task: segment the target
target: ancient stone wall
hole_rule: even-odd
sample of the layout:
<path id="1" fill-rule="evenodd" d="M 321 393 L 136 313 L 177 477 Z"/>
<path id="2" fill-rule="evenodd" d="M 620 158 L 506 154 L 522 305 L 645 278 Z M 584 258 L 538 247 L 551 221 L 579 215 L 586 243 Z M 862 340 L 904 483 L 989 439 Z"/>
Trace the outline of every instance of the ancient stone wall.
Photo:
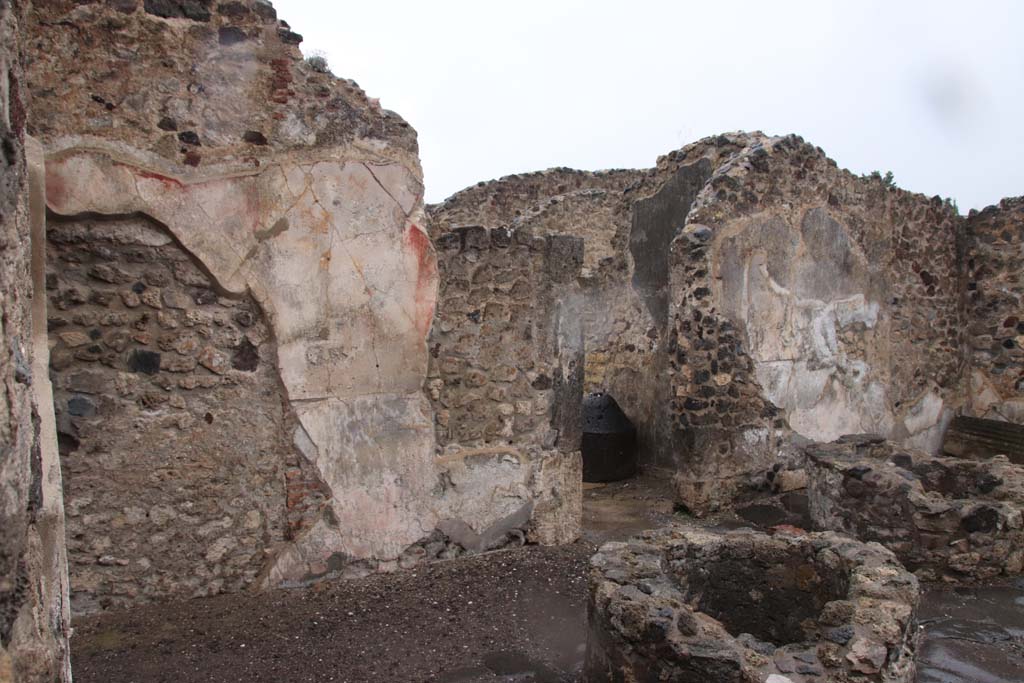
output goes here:
<path id="1" fill-rule="evenodd" d="M 944 427 L 961 402 L 961 221 L 950 204 L 886 186 L 880 179 L 860 178 L 841 170 L 818 149 L 793 136 L 783 138 L 749 137 L 745 148 L 721 164 L 696 199 L 685 226 L 673 244 L 671 365 L 676 443 L 680 445 L 679 496 L 697 508 L 713 506 L 753 471 L 799 455 L 789 444 L 789 428 L 803 437 L 829 440 L 846 433 L 873 432 L 937 451 Z"/>
<path id="2" fill-rule="evenodd" d="M 278 490 L 257 509 L 243 496 L 230 527 L 242 534 L 213 545 L 229 531 L 194 546 L 200 590 L 238 587 L 253 579 L 254 567 L 242 561 L 273 545 L 259 573 L 261 585 L 308 580 L 336 573 L 352 562 L 391 562 L 433 525 L 427 500 L 435 479 L 432 423 L 422 387 L 426 372 L 426 344 L 436 290 L 436 263 L 422 224 L 421 179 L 414 132 L 398 116 L 383 110 L 352 83 L 312 69 L 296 48 L 301 39 L 261 0 L 227 3 L 41 3 L 30 12 L 28 73 L 32 94 L 28 119 L 47 147 L 47 208 L 63 218 L 142 215 L 160 225 L 200 268 L 218 294 L 243 302 L 258 318 L 257 303 L 277 350 L 257 349 L 261 361 L 272 365 L 281 387 L 268 395 L 269 376 L 262 376 L 234 395 L 275 415 L 252 438 L 268 437 L 267 446 L 241 467 L 217 460 L 236 480 L 222 483 L 226 491 L 277 480 Z M 234 337 L 202 344 L 195 356 L 200 377 L 212 376 L 235 356 Z M 206 445 L 214 438 L 245 440 L 242 434 L 215 435 L 217 411 L 203 410 L 195 424 L 167 435 L 181 449 L 193 434 Z M 181 369 L 192 361 L 177 351 L 160 348 L 131 341 L 114 366 L 160 356 Z M 172 309 L 149 289 L 134 294 L 160 304 L 145 325 L 171 324 L 171 309 L 183 317 L 192 309 Z M 159 410 L 188 412 L 205 389 L 184 399 L 172 389 Z M 282 482 L 279 470 L 286 440 L 300 456 Z M 209 572 L 222 561 L 234 563 L 222 586 Z M 137 380 L 164 382 L 172 373 L 165 367 L 153 376 L 129 371 Z M 87 512 L 120 518 L 122 507 Z M 270 513 L 274 497 L 293 508 Z M 113 461 L 132 457 L 127 448 L 108 457 Z M 98 549 L 101 557 L 137 561 Z M 293 537 L 275 545 L 287 525 Z M 82 547 L 100 540 L 89 531 Z M 126 263 L 108 264 L 130 272 Z"/>
<path id="3" fill-rule="evenodd" d="M 554 543 L 574 540 L 580 522 L 579 403 L 562 400 L 581 391 L 580 320 L 563 312 L 537 326 L 536 359 L 549 373 L 550 389 L 528 388 L 531 414 L 515 437 L 523 443 L 487 454 L 473 448 L 438 450 L 433 407 L 425 389 L 428 367 L 427 338 L 432 326 L 439 279 L 435 249 L 426 233 L 415 131 L 350 82 L 312 67 L 301 58 L 299 36 L 262 0 L 221 3 L 161 2 L 76 3 L 56 0 L 35 4 L 28 19 L 29 122 L 46 147 L 47 209 L 58 219 L 51 234 L 51 329 L 72 524 L 76 608 L 86 609 L 149 599 L 352 576 L 527 540 Z M 558 289 L 571 293 L 582 263 L 578 242 L 543 239 L 524 301 L 549 307 Z"/>
<path id="4" fill-rule="evenodd" d="M 430 209 L 436 233 L 460 224 L 507 225 L 585 237 L 583 292 L 587 358 L 586 389 L 610 391 L 638 426 L 642 463 L 675 470 L 681 499 L 695 511 L 715 506 L 775 464 L 799 460 L 791 435 L 828 440 L 849 432 L 877 432 L 935 452 L 945 426 L 962 402 L 962 221 L 950 204 L 888 187 L 881 178 L 860 178 L 840 169 L 819 150 L 795 137 L 773 138 L 760 134 L 731 133 L 701 140 L 659 159 L 655 169 L 602 175 L 558 170 L 507 178 L 471 188 Z"/>
<path id="5" fill-rule="evenodd" d="M 980 212 L 972 212 L 967 221 L 966 278 L 967 349 L 969 368 L 969 415 L 1024 424 L 1024 308 L 1021 303 L 1024 298 L 1024 283 L 1021 278 L 1020 253 L 1024 240 L 1024 198 L 1006 198 L 997 206 L 991 206 Z"/>
<path id="6" fill-rule="evenodd" d="M 438 239 L 441 283 L 436 321 L 429 339 L 431 361 L 428 384 L 437 417 L 437 445 L 504 443 L 552 448 L 560 441 L 574 451 L 580 428 L 578 422 L 562 434 L 551 418 L 561 410 L 560 401 L 575 402 L 580 391 L 582 368 L 582 333 L 576 313 L 579 297 L 576 284 L 583 252 L 582 239 L 555 236 L 538 237 L 506 230 L 477 227 L 455 230 Z M 568 355 L 568 368 L 559 366 L 560 354 Z M 562 352 L 559 342 L 570 344 Z M 559 329 L 570 324 L 574 329 Z"/>
<path id="7" fill-rule="evenodd" d="M 25 137 L 24 82 L 20 55 L 24 5 L 19 2 L 0 2 L 0 289 L 3 293 L 0 305 L 0 492 L 0 680 L 20 683 L 70 681 L 68 638 L 70 634 L 60 475 L 52 417 L 50 387 L 46 372 L 45 303 L 36 292 L 43 277 L 39 243 L 45 220 L 40 151 L 36 142 Z"/>
<path id="8" fill-rule="evenodd" d="M 656 324 L 634 284 L 634 256 L 632 247 L 647 238 L 633 239 L 634 205 L 649 171 L 620 170 L 591 173 L 566 169 L 552 169 L 542 172 L 510 176 L 469 188 L 430 208 L 431 232 L 438 239 L 450 230 L 468 226 L 506 229 L 537 235 L 569 235 L 582 238 L 585 246 L 580 277 L 581 295 L 579 308 L 583 321 L 586 352 L 585 391 L 606 391 L 612 394 L 638 427 L 639 448 L 645 464 L 656 465 L 657 453 L 666 447 L 653 419 L 666 399 L 664 387 L 657 382 L 661 357 L 656 353 L 664 324 Z M 666 238 L 662 253 L 668 253 Z"/>
<path id="9" fill-rule="evenodd" d="M 297 530 L 287 525 L 285 500 L 285 470 L 300 471 L 298 455 L 286 435 L 295 422 L 284 400 L 276 368 L 276 349 L 261 307 L 249 296 L 221 297 L 206 273 L 161 227 L 142 217 L 102 220 L 51 221 L 48 229 L 47 278 L 52 377 L 64 475 L 73 608 L 77 613 L 173 596 L 196 596 L 244 588 L 257 578 L 270 551 L 300 528 L 302 517 L 296 514 Z"/>

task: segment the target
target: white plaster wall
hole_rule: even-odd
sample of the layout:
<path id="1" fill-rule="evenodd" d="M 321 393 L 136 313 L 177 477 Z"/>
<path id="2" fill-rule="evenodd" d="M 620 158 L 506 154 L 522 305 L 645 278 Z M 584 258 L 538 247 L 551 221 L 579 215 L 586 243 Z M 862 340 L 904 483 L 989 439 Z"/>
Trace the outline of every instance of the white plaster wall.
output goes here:
<path id="1" fill-rule="evenodd" d="M 829 442 L 846 433 L 878 433 L 936 451 L 942 432 L 951 415 L 938 389 L 928 387 L 913 404 L 895 409 L 891 400 L 892 364 L 907 361 L 893 356 L 890 342 L 888 302 L 890 291 L 884 264 L 873 263 L 862 251 L 845 226 L 822 207 L 784 214 L 763 214 L 734 221 L 718 234 L 714 249 L 714 293 L 718 306 L 744 330 L 757 379 L 766 398 L 782 410 L 791 427 L 806 438 Z"/>

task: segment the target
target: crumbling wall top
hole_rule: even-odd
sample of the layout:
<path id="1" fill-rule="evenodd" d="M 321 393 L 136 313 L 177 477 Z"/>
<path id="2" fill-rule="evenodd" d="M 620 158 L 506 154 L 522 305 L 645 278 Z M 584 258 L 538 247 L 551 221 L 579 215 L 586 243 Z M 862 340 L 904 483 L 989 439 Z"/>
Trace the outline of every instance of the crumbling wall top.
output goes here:
<path id="1" fill-rule="evenodd" d="M 510 175 L 494 180 L 481 182 L 457 192 L 442 202 L 427 206 L 431 219 L 431 232 L 434 237 L 453 228 L 474 225 L 490 227 L 508 227 L 519 217 L 539 209 L 556 198 L 587 191 L 623 193 L 647 174 L 647 170 L 619 169 L 592 172 L 566 168 L 553 168 L 542 171 Z"/>
<path id="2" fill-rule="evenodd" d="M 30 132 L 52 148 L 69 146 L 58 141 L 69 136 L 112 139 L 159 156 L 185 168 L 226 162 L 246 168 L 259 166 L 262 158 L 299 148 L 359 145 L 373 149 L 399 151 L 418 170 L 416 133 L 399 115 L 381 108 L 377 100 L 368 97 L 354 81 L 336 78 L 321 65 L 304 61 L 298 46 L 302 40 L 265 0 L 237 0 L 215 3 L 210 0 L 121 0 L 83 3 L 64 0 L 36 2 L 29 13 L 26 66 L 32 95 L 28 113 Z"/>

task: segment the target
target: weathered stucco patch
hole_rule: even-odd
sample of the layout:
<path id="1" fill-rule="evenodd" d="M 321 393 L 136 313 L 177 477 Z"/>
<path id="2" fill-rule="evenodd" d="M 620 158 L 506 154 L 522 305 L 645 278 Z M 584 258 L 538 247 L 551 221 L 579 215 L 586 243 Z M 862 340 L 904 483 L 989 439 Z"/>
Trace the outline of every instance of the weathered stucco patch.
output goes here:
<path id="1" fill-rule="evenodd" d="M 723 231 L 718 239 L 715 259 L 715 293 L 721 309 L 744 326 L 757 379 L 768 399 L 783 410 L 791 427 L 808 438 L 828 441 L 848 433 L 890 433 L 894 420 L 888 397 L 887 321 L 880 317 L 880 300 L 884 298 L 882 276 L 878 268 L 873 268 L 842 225 L 821 208 L 807 210 L 798 223 L 777 215 L 755 216 Z"/>
<path id="2" fill-rule="evenodd" d="M 316 524 L 298 539 L 300 561 L 287 566 L 293 553 L 281 552 L 283 565 L 269 572 L 276 578 L 297 580 L 315 572 L 311 567 L 331 556 L 392 559 L 433 527 L 427 498 L 434 480 L 433 435 L 429 406 L 419 389 L 426 374 L 425 336 L 436 300 L 437 272 L 430 241 L 418 238 L 420 182 L 399 164 L 346 159 L 344 151 L 320 151 L 318 157 L 283 159 L 260 170 L 182 178 L 148 169 L 153 160 L 109 147 L 52 151 L 47 176 L 51 210 L 61 215 L 142 213 L 162 223 L 208 269 L 220 287 L 233 292 L 251 291 L 267 312 L 278 347 L 278 371 L 307 443 L 303 449 L 332 493 L 327 524 Z"/>

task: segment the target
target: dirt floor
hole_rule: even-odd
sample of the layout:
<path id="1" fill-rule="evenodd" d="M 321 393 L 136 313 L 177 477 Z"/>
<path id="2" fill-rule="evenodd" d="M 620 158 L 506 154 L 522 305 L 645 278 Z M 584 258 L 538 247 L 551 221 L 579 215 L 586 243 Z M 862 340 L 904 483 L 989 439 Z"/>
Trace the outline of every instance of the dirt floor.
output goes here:
<path id="1" fill-rule="evenodd" d="M 670 492 L 663 481 L 635 481 L 588 487 L 585 493 L 586 534 L 575 545 L 559 548 L 528 547 L 432 564 L 407 572 L 260 594 L 239 594 L 119 611 L 74 620 L 73 665 L 76 683 L 290 681 L 388 682 L 577 681 L 585 650 L 586 563 L 601 542 L 625 539 L 642 530 L 663 524 L 673 516 Z"/>
<path id="2" fill-rule="evenodd" d="M 584 497 L 585 537 L 574 545 L 556 548 L 527 547 L 442 562 L 391 575 L 258 594 L 245 593 L 118 611 L 74 620 L 73 663 L 76 683 L 205 683 L 255 681 L 336 681 L 340 682 L 549 683 L 580 680 L 586 637 L 587 560 L 601 542 L 619 540 L 669 521 L 694 522 L 673 512 L 666 481 L 650 479 L 587 488 Z M 1019 683 L 1024 680 L 1024 587 L 1023 583 L 999 588 L 928 592 L 921 612 L 925 635 L 919 659 L 919 683 Z M 733 518 L 701 522 L 726 527 L 747 524 Z"/>
<path id="3" fill-rule="evenodd" d="M 76 683 L 292 681 L 387 682 L 418 681 L 571 681 L 582 660 L 585 631 L 586 563 L 594 547 L 582 542 L 563 548 L 528 547 L 436 563 L 413 571 L 262 594 L 236 594 L 117 612 L 77 621 L 73 643 L 73 666 Z"/>

